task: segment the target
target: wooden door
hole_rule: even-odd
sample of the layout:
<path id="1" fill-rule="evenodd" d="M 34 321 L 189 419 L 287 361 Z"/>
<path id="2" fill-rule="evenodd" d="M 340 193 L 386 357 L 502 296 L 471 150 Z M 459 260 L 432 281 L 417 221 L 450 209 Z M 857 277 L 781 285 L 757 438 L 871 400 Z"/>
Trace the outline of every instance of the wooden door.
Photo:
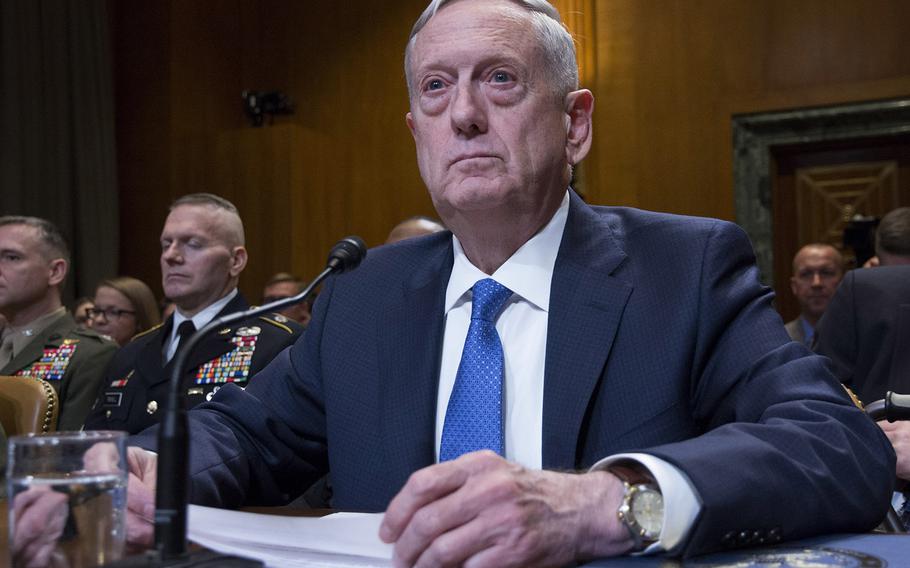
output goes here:
<path id="1" fill-rule="evenodd" d="M 777 306 L 786 322 L 799 314 L 799 306 L 790 291 L 789 279 L 791 275 L 793 255 L 805 244 L 816 242 L 828 243 L 842 250 L 849 269 L 855 266 L 855 252 L 843 244 L 843 232 L 848 222 L 858 216 L 879 218 L 895 207 L 910 205 L 910 134 L 865 139 L 843 140 L 785 146 L 772 148 L 773 168 L 773 225 L 774 279 L 777 296 Z"/>

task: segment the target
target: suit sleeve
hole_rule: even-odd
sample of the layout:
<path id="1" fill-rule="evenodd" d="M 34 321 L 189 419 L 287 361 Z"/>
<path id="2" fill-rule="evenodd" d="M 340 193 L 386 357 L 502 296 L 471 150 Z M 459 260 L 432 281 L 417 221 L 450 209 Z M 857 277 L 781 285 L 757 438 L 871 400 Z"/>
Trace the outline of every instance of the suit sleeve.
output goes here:
<path id="1" fill-rule="evenodd" d="M 772 292 L 760 285 L 749 241 L 740 228 L 721 222 L 713 230 L 701 258 L 697 335 L 690 384 L 690 409 L 705 431 L 695 438 L 652 448 L 647 452 L 672 463 L 686 473 L 704 505 L 687 540 L 677 552 L 687 556 L 723 549 L 822 533 L 851 532 L 872 528 L 882 519 L 889 502 L 895 464 L 891 446 L 873 422 L 851 403 L 820 357 L 810 354 L 804 346 L 787 340 L 779 318 L 771 306 Z"/>
<path id="2" fill-rule="evenodd" d="M 856 336 L 856 318 L 854 301 L 855 291 L 855 276 L 854 272 L 849 272 L 844 278 L 827 308 L 816 329 L 816 341 L 814 348 L 816 352 L 827 357 L 832 361 L 835 374 L 841 382 L 852 388 L 855 373 L 857 353 L 859 342 Z"/>

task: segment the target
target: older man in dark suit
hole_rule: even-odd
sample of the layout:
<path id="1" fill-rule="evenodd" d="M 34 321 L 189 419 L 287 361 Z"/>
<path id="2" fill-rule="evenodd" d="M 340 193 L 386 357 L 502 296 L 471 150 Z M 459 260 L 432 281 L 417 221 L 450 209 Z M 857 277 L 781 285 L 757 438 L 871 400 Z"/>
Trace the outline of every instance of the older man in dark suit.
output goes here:
<path id="1" fill-rule="evenodd" d="M 224 506 L 285 501 L 328 470 L 332 473 L 336 507 L 386 512 L 379 537 L 395 544 L 396 565 L 563 566 L 577 560 L 644 550 L 688 555 L 826 532 L 868 530 L 885 514 L 894 459 L 886 439 L 848 399 L 820 359 L 789 339 L 771 305 L 771 292 L 760 284 L 748 238 L 732 224 L 618 208 L 588 207 L 568 188 L 572 169 L 591 149 L 593 95 L 578 86 L 573 44 L 553 7 L 543 1 L 459 0 L 432 3 L 416 23 L 405 55 L 411 107 L 406 119 L 416 143 L 420 171 L 447 231 L 376 249 L 356 272 L 327 283 L 304 338 L 276 358 L 246 390 L 224 387 L 210 402 L 191 412 L 193 501 Z M 150 506 L 156 459 L 144 450 L 131 449 L 131 535 L 151 538 L 142 514 Z M 153 449 L 155 432 L 146 432 L 135 442 Z"/>

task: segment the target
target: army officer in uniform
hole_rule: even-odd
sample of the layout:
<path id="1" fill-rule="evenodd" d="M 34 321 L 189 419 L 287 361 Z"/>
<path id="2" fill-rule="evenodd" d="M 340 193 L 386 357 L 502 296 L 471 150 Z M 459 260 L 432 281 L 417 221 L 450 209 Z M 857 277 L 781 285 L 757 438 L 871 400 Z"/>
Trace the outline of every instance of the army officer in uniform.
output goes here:
<path id="1" fill-rule="evenodd" d="M 172 205 L 161 236 L 161 267 L 164 292 L 177 306 L 175 313 L 162 325 L 137 336 L 119 352 L 109 367 L 91 414 L 86 422 L 86 429 L 116 429 L 136 433 L 157 422 L 161 416 L 175 355 L 186 338 L 216 318 L 250 307 L 237 290 L 238 279 L 247 262 L 243 228 L 237 209 L 228 201 L 212 194 L 190 194 L 179 199 Z M 252 318 L 210 334 L 190 353 L 182 387 L 189 408 L 207 400 L 223 385 L 232 382 L 242 386 L 283 349 L 293 343 L 302 331 L 302 327 L 277 313 L 264 317 Z"/>
<path id="2" fill-rule="evenodd" d="M 60 404 L 57 430 L 80 430 L 92 405 L 107 364 L 118 347 L 91 330 L 80 328 L 62 305 L 61 290 L 69 268 L 69 249 L 58 228 L 47 220 L 34 217 L 0 216 L 0 312 L 8 322 L 0 334 L 0 376 L 30 376 L 48 381 L 57 392 Z"/>

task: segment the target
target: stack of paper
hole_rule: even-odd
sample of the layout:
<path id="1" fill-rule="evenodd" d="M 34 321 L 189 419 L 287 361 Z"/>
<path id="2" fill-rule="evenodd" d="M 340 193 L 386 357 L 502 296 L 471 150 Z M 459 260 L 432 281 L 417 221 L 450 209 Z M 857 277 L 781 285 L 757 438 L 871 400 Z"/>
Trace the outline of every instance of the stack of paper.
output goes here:
<path id="1" fill-rule="evenodd" d="M 248 513 L 191 505 L 189 509 L 189 539 L 207 548 L 220 552 L 261 560 L 268 566 L 276 568 L 321 567 L 391 567 L 392 545 L 383 543 L 377 536 L 383 514 L 339 513 L 323 517 L 296 517 Z"/>

